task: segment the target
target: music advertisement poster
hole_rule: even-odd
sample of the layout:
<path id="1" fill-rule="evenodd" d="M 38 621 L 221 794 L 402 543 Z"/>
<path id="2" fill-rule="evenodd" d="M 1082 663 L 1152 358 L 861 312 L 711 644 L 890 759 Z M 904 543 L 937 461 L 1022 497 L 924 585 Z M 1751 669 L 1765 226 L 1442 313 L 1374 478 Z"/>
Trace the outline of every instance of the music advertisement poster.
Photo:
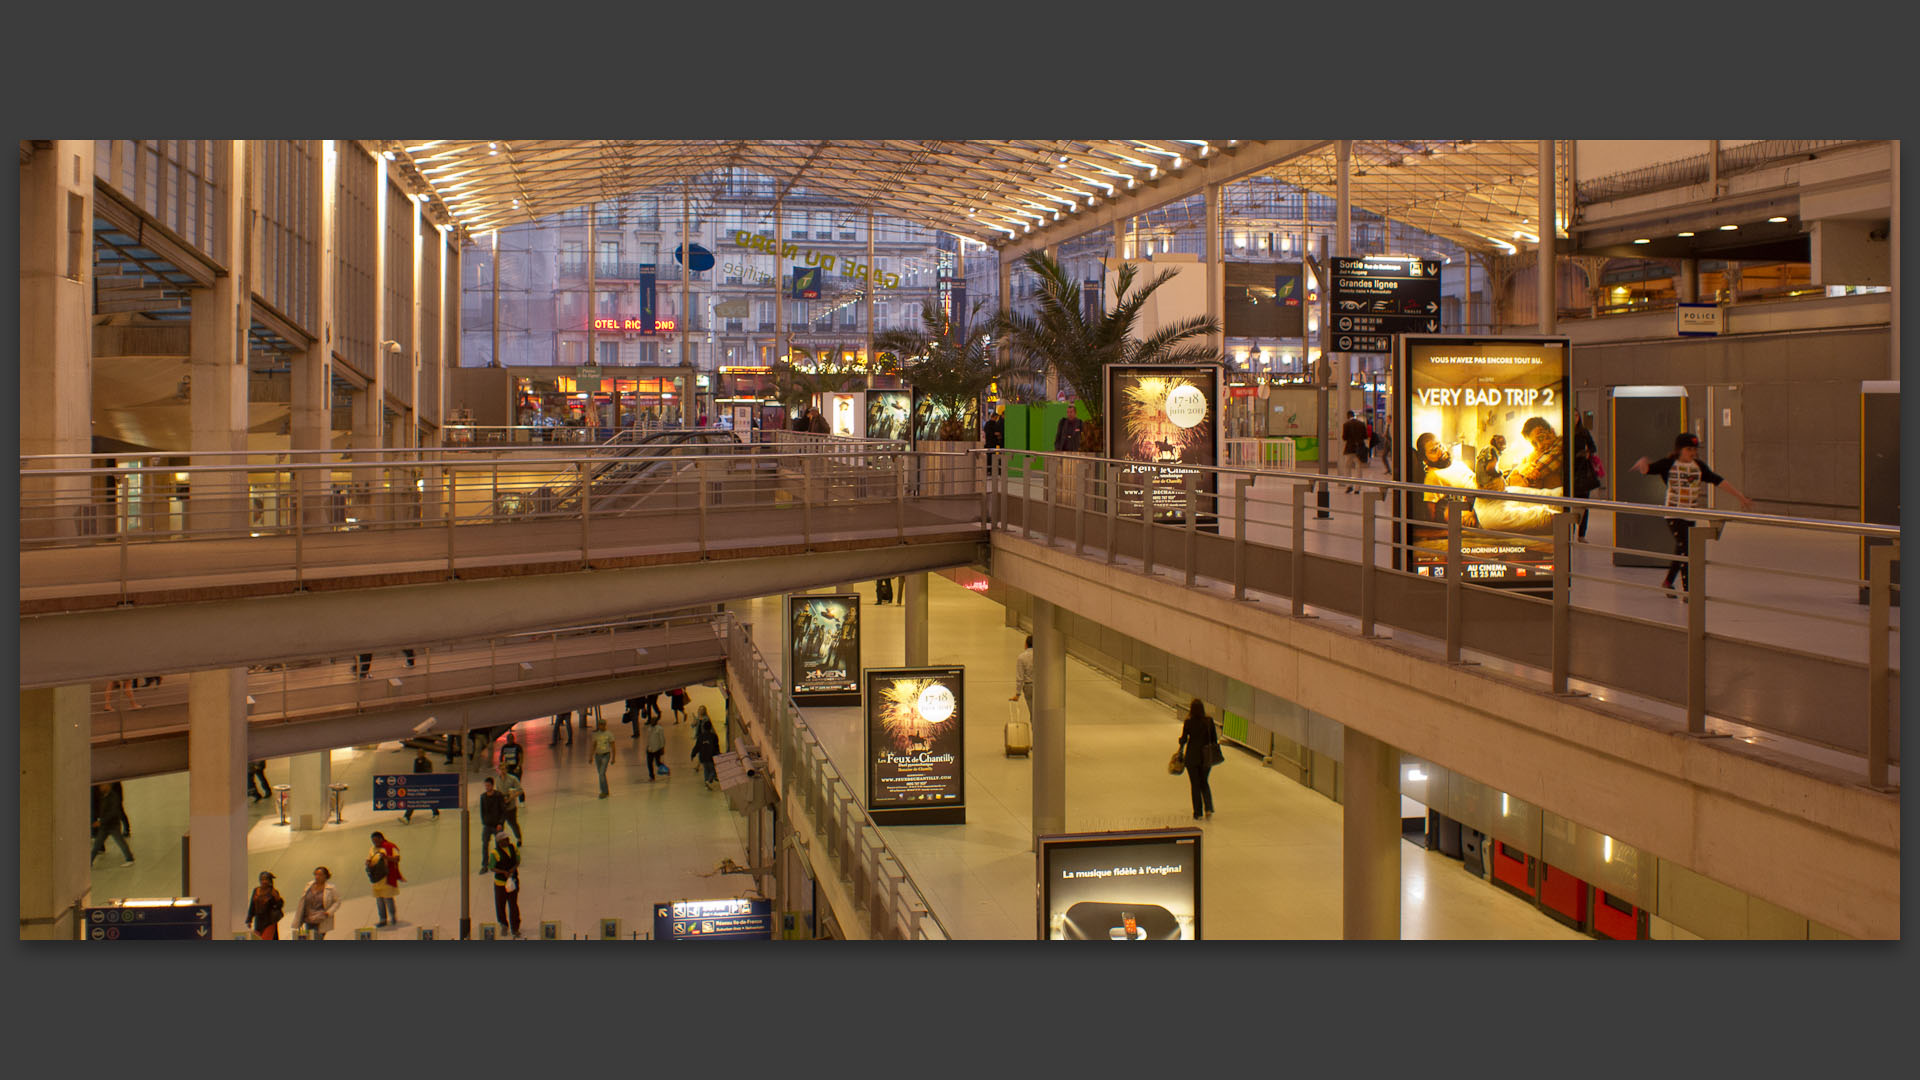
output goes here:
<path id="1" fill-rule="evenodd" d="M 866 430 L 868 438 L 907 442 L 911 436 L 912 394 L 905 390 L 869 390 L 866 395 Z"/>
<path id="2" fill-rule="evenodd" d="M 869 669 L 865 674 L 865 704 L 867 743 L 867 808 L 880 824 L 955 824 L 964 822 L 964 667 L 942 667 Z"/>
<path id="3" fill-rule="evenodd" d="M 790 666 L 793 696 L 801 705 L 858 705 L 860 701 L 860 641 L 859 596 L 855 594 L 792 594 L 788 596 Z"/>
<path id="4" fill-rule="evenodd" d="M 1398 413 L 1407 419 L 1399 429 L 1406 444 L 1393 456 L 1403 481 L 1460 489 L 1460 495 L 1437 492 L 1407 496 L 1405 538 L 1408 569 L 1424 576 L 1443 577 L 1447 558 L 1447 507 L 1450 499 L 1462 507 L 1462 574 L 1471 583 L 1505 587 L 1550 588 L 1553 556 L 1552 529 L 1557 507 L 1511 498 L 1517 494 L 1566 497 L 1572 488 L 1570 350 L 1567 338 L 1471 337 L 1448 335 L 1402 335 Z"/>
<path id="5" fill-rule="evenodd" d="M 1038 936 L 1043 940 L 1147 941 L 1156 940 L 1201 940 L 1201 831 L 1190 828 L 1165 829 L 1040 836 L 1037 855 L 1039 887 Z"/>
<path id="6" fill-rule="evenodd" d="M 1216 521 L 1213 493 L 1217 487 L 1217 474 L 1197 467 L 1214 467 L 1220 463 L 1220 398 L 1224 381 L 1219 365 L 1106 365 L 1106 444 L 1111 458 L 1142 464 L 1122 470 L 1120 480 L 1123 512 L 1139 513 L 1143 498 L 1149 502 L 1155 523 L 1184 525 L 1186 521 L 1185 478 L 1195 476 L 1197 525 L 1210 525 Z"/>

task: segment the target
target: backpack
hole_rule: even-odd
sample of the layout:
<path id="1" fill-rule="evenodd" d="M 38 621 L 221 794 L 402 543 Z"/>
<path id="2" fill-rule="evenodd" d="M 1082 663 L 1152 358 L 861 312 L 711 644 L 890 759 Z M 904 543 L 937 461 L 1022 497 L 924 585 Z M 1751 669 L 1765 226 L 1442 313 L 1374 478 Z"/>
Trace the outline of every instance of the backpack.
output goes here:
<path id="1" fill-rule="evenodd" d="M 381 883 L 386 879 L 388 872 L 387 859 L 383 853 L 376 853 L 367 860 L 366 869 L 370 883 Z"/>

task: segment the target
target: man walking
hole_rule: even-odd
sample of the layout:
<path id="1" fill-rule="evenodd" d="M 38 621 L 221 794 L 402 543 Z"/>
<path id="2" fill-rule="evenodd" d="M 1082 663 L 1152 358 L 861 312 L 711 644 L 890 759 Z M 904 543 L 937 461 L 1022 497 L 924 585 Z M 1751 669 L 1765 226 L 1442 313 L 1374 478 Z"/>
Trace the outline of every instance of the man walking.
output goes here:
<path id="1" fill-rule="evenodd" d="M 124 859 L 123 865 L 132 865 L 135 860 L 126 841 L 129 830 L 124 805 L 122 784 L 118 781 L 94 785 L 92 792 L 92 844 L 90 860 L 102 853 L 109 838 L 119 847 Z"/>
<path id="2" fill-rule="evenodd" d="M 516 778 L 520 776 L 522 766 L 523 748 L 518 744 L 514 732 L 509 730 L 506 735 L 505 741 L 499 752 L 497 766 L 500 772 L 513 774 Z"/>
<path id="3" fill-rule="evenodd" d="M 433 770 L 424 750 L 416 750 L 416 756 L 412 764 L 412 772 L 416 775 L 431 773 Z M 414 811 L 410 808 L 403 813 L 403 823 L 410 823 L 411 817 Z M 441 813 L 437 808 L 432 810 L 432 816 L 436 821 Z"/>
<path id="4" fill-rule="evenodd" d="M 1024 698 L 1027 703 L 1030 716 L 1033 709 L 1032 687 L 1033 677 L 1033 637 L 1028 635 L 1025 642 L 1025 649 L 1016 658 L 1016 693 L 1010 697 L 1010 701 Z"/>
<path id="5" fill-rule="evenodd" d="M 272 794 L 271 787 L 266 776 L 266 763 L 263 759 L 249 762 L 247 778 L 248 793 L 252 802 L 270 798 Z"/>
<path id="6" fill-rule="evenodd" d="M 480 798 L 480 812 L 482 823 L 481 842 L 482 846 L 480 875 L 488 872 L 489 841 L 506 819 L 506 797 L 498 791 L 492 778 L 484 780 L 484 790 Z"/>
<path id="7" fill-rule="evenodd" d="M 665 734 L 660 725 L 658 716 L 650 716 L 646 722 L 646 743 L 647 777 L 649 782 L 653 782 L 658 774 L 665 769 L 664 762 Z"/>
<path id="8" fill-rule="evenodd" d="M 555 714 L 551 733 L 550 746 L 556 746 L 560 744 L 562 729 L 564 728 L 568 747 L 572 745 L 573 737 L 573 730 L 572 713 L 569 709 Z"/>
<path id="9" fill-rule="evenodd" d="M 500 789 L 504 799 L 504 821 L 513 834 L 516 843 L 524 847 L 524 834 L 518 819 L 518 809 L 526 800 L 524 788 L 518 775 L 513 773 L 503 773 L 501 777 Z"/>
<path id="10" fill-rule="evenodd" d="M 1707 466 L 1698 456 L 1698 438 L 1690 433 L 1684 432 L 1676 437 L 1673 454 L 1653 462 L 1642 456 L 1631 467 L 1634 471 L 1662 477 L 1666 484 L 1665 507 L 1691 510 L 1704 507 L 1706 501 L 1705 488 L 1707 484 L 1718 485 L 1736 497 L 1744 510 L 1752 511 L 1754 504 L 1750 499 Z M 1689 585 L 1688 569 L 1690 517 L 1668 517 L 1666 522 L 1675 542 L 1675 559 L 1668 567 L 1662 586 L 1669 598 L 1686 597 Z M 1680 593 L 1672 591 L 1676 573 L 1680 580 Z"/>
<path id="11" fill-rule="evenodd" d="M 598 721 L 593 739 L 593 753 L 599 784 L 599 799 L 609 798 L 607 771 L 615 756 L 615 742 L 613 734 L 607 729 L 606 723 L 603 719 Z"/>
<path id="12" fill-rule="evenodd" d="M 1354 411 L 1348 409 L 1341 433 L 1343 446 L 1340 464 L 1340 474 L 1354 480 L 1362 478 L 1367 450 L 1367 427 L 1364 421 L 1358 419 Z M 1346 488 L 1347 493 L 1356 493 L 1358 488 L 1350 484 Z"/>

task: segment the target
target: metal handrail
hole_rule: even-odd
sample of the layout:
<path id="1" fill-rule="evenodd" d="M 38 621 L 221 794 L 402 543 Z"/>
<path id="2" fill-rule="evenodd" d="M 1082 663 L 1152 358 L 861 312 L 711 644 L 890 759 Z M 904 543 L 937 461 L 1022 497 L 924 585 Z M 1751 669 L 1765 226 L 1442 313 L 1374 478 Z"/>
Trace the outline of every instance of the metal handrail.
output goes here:
<path id="1" fill-rule="evenodd" d="M 1890 704 L 1873 698 L 1895 673 L 1886 639 L 1899 634 L 1888 613 L 1899 588 L 1888 571 L 1876 577 L 1823 577 L 1833 584 L 1867 586 L 1873 606 L 1863 619 L 1846 620 L 1824 612 L 1795 609 L 1708 592 L 1709 569 L 1766 574 L 1769 568 L 1707 562 L 1707 540 L 1717 539 L 1727 523 L 1800 530 L 1861 542 L 1880 541 L 1875 557 L 1897 564 L 1900 530 L 1895 526 L 1801 518 L 1702 508 L 1682 508 L 1501 491 L 1491 492 L 1330 473 L 1146 463 L 1044 451 L 975 450 L 980 454 L 1078 460 L 1086 473 L 1074 495 L 1073 522 L 1066 536 L 1057 521 L 1056 474 L 1067 471 L 1048 463 L 1043 484 L 1030 470 L 1022 480 L 1010 479 L 1004 463 L 989 464 L 988 526 L 1051 545 L 1072 539 L 1076 556 L 1115 562 L 1118 541 L 1136 540 L 1141 572 L 1169 579 L 1178 564 L 1189 586 L 1196 585 L 1196 494 L 1212 500 L 1217 521 L 1236 523 L 1230 578 L 1236 600 L 1248 596 L 1249 548 L 1268 546 L 1246 539 L 1247 509 L 1252 485 L 1260 478 L 1291 489 L 1292 540 L 1275 540 L 1274 548 L 1350 563 L 1353 558 L 1312 551 L 1307 543 L 1306 512 L 1314 490 L 1336 484 L 1362 487 L 1359 617 L 1363 635 L 1373 636 L 1378 574 L 1414 577 L 1413 570 L 1378 566 L 1373 503 L 1388 492 L 1400 492 L 1409 500 L 1435 493 L 1449 521 L 1441 522 L 1388 513 L 1389 522 L 1443 528 L 1446 534 L 1444 582 L 1446 613 L 1443 645 L 1449 662 L 1461 662 L 1466 592 L 1500 592 L 1470 579 L 1468 562 L 1507 562 L 1503 555 L 1477 556 L 1462 549 L 1463 536 L 1506 537 L 1552 545 L 1552 576 L 1540 578 L 1540 588 L 1551 588 L 1552 598 L 1520 597 L 1550 614 L 1553 661 L 1549 681 L 1553 693 L 1568 694 L 1571 637 L 1572 523 L 1578 510 L 1692 521 L 1683 631 L 1687 647 L 1685 713 L 1689 733 L 1706 735 L 1708 640 L 1770 650 L 1783 659 L 1798 654 L 1813 662 L 1838 664 L 1833 672 L 1860 671 L 1861 660 L 1706 631 L 1706 602 L 1779 613 L 1821 624 L 1815 640 L 1831 640 L 1833 623 L 1867 631 L 1867 710 L 1870 716 L 1884 716 Z M 1551 534 L 1509 532 L 1465 526 L 1458 515 L 1467 495 L 1551 507 Z M 1185 521 L 1155 521 L 1146 511 L 1147 475 L 1158 469 L 1193 476 L 1211 473 L 1218 479 L 1211 497 L 1189 489 Z M 1892 723 L 1870 722 L 1865 750 L 1869 784 L 1885 788 Z M 1279 585 L 1297 616 L 1304 615 L 1307 558 L 1291 558 L 1292 583 Z M 1106 520 L 1105 552 L 1088 554 L 1085 533 L 1089 514 Z M 1184 557 L 1173 556 L 1178 546 L 1154 538 L 1169 531 L 1186 536 Z M 1854 735 L 1828 727 L 1829 737 L 1859 753 Z M 1665 562 L 1668 553 L 1594 545 L 1608 551 L 1630 552 Z M 1664 591 L 1632 581 L 1600 579 L 1617 588 Z M 1017 523 L 1008 509 L 1013 487 L 1022 489 Z M 1793 737 L 1822 741 L 1782 718 Z M 1813 576 L 1796 569 L 1781 572 L 1797 580 Z M 1741 722 L 1765 729 L 1769 724 L 1742 717 Z M 1284 523 L 1268 519 L 1266 526 L 1286 529 Z"/>

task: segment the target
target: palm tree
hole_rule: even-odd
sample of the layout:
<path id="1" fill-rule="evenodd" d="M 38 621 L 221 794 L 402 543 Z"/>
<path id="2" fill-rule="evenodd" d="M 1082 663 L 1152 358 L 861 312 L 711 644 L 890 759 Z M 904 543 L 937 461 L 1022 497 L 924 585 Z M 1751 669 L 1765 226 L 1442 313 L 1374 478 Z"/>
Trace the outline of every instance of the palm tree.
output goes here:
<path id="1" fill-rule="evenodd" d="M 1220 330 L 1218 321 L 1203 315 L 1168 324 L 1143 340 L 1131 336 L 1141 310 L 1151 294 L 1178 272 L 1174 269 L 1163 270 L 1134 289 L 1139 265 L 1124 262 L 1117 272 L 1114 307 L 1093 321 L 1083 314 L 1080 284 L 1069 277 L 1059 264 L 1042 252 L 1032 252 L 1021 260 L 1040 280 L 1038 316 L 1011 314 L 1000 316 L 995 325 L 1026 362 L 1040 368 L 1050 365 L 1065 378 L 1092 418 L 1082 431 L 1082 450 L 1097 453 L 1103 451 L 1103 368 L 1108 364 L 1176 364 L 1209 362 L 1219 358 L 1219 351 L 1203 340 Z"/>
<path id="2" fill-rule="evenodd" d="M 968 430 L 968 418 L 990 386 L 1010 373 L 1012 361 L 994 357 L 989 341 L 993 327 L 992 320 L 978 317 L 985 303 L 975 304 L 967 331 L 948 319 L 936 301 L 924 301 L 920 313 L 920 329 L 894 329 L 875 335 L 874 348 L 881 361 L 899 372 L 922 395 L 945 413 L 940 438 L 946 441 L 964 441 L 974 438 L 977 432 Z"/>
<path id="3" fill-rule="evenodd" d="M 771 365 L 768 388 L 778 402 L 788 408 L 790 416 L 800 414 L 821 394 L 842 392 L 864 381 L 868 368 L 860 362 L 846 363 L 841 358 L 847 351 L 861 347 L 857 343 L 835 342 L 810 346 L 791 341 L 788 352 L 802 362 L 780 361 Z"/>

